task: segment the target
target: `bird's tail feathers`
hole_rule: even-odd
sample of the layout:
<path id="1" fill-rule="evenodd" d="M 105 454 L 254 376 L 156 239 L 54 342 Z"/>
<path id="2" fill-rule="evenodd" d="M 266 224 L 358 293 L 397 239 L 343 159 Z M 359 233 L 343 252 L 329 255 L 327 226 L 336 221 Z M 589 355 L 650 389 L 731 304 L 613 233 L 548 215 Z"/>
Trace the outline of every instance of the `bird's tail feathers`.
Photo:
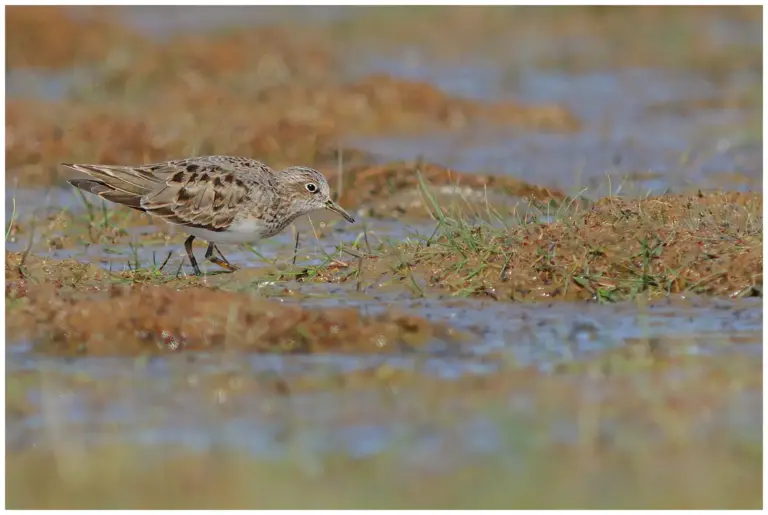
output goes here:
<path id="1" fill-rule="evenodd" d="M 118 192 L 130 195 L 142 196 L 145 195 L 157 187 L 162 181 L 151 173 L 135 167 L 104 165 L 76 164 L 63 163 L 63 165 L 80 172 L 88 174 L 98 180 L 98 182 Z M 103 196 L 101 192 L 96 194 Z"/>
<path id="2" fill-rule="evenodd" d="M 133 208 L 141 211 L 145 211 L 141 206 L 141 197 L 134 194 L 124 192 L 116 189 L 101 180 L 87 179 L 72 179 L 67 181 L 72 185 L 82 190 L 99 196 L 107 200 Z"/>

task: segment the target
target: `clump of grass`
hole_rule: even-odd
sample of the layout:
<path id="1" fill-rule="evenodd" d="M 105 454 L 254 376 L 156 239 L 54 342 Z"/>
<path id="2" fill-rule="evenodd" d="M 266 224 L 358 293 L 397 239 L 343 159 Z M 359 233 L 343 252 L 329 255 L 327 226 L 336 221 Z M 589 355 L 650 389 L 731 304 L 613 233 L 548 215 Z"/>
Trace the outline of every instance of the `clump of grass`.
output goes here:
<path id="1" fill-rule="evenodd" d="M 129 284 L 162 284 L 173 281 L 178 280 L 184 263 L 180 262 L 174 274 L 168 274 L 164 270 L 169 261 L 173 253 L 169 252 L 164 260 L 158 264 L 155 253 L 153 251 L 152 264 L 146 267 L 142 266 L 138 254 L 138 247 L 131 242 L 129 246 L 132 252 L 132 261 L 128 261 L 128 271 L 112 275 L 113 279 L 118 283 Z"/>
<path id="2" fill-rule="evenodd" d="M 762 195 L 758 193 L 718 192 L 690 196 L 668 195 L 631 200 L 613 196 L 602 199 L 589 208 L 570 200 L 556 204 L 531 204 L 524 215 L 510 220 L 490 211 L 484 216 L 480 213 L 470 220 L 438 205 L 425 183 L 421 182 L 426 204 L 430 205 L 437 224 L 432 235 L 405 242 L 380 254 L 378 260 L 368 266 L 374 268 L 388 262 L 390 277 L 412 284 L 414 275 L 425 278 L 428 286 L 447 289 L 459 296 L 488 296 L 495 299 L 519 300 L 588 299 L 604 302 L 613 302 L 642 296 L 655 297 L 679 293 L 744 296 L 761 295 L 762 269 Z"/>
<path id="3" fill-rule="evenodd" d="M 507 297 L 538 297 L 590 298 L 601 301 L 615 301 L 643 295 L 656 296 L 687 292 L 724 295 L 736 294 L 761 282 L 762 242 L 761 194 L 715 193 L 690 197 L 666 196 L 627 200 L 611 197 L 602 200 L 589 209 L 558 219 L 551 223 L 523 223 L 511 230 L 495 231 L 483 227 L 465 228 L 456 235 L 446 235 L 442 251 L 436 256 L 414 256 L 429 265 L 437 259 L 454 262 L 438 270 L 437 282 L 447 279 L 449 283 L 471 291 L 502 290 Z M 462 258 L 451 258 L 458 253 Z"/>

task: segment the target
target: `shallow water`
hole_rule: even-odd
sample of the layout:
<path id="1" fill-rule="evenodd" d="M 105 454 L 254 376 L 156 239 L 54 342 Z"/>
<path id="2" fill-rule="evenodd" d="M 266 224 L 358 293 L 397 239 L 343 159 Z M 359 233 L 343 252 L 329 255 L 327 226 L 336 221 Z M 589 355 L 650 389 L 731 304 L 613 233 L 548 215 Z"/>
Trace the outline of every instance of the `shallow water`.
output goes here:
<path id="1" fill-rule="evenodd" d="M 373 314 L 395 301 L 399 308 L 473 332 L 473 340 L 459 345 L 436 341 L 417 352 L 389 355 L 291 355 L 189 354 L 138 360 L 131 358 L 53 358 L 36 354 L 33 346 L 21 342 L 8 348 L 7 367 L 8 374 L 33 373 L 40 381 L 27 392 L 29 402 L 40 409 L 33 416 L 9 419 L 7 426 L 7 443 L 12 446 L 46 442 L 52 435 L 51 423 L 83 445 L 117 441 L 155 445 L 173 441 L 193 446 L 229 445 L 269 459 L 280 456 L 299 441 L 310 454 L 347 453 L 352 456 L 390 451 L 404 434 L 415 438 L 404 452 L 425 452 L 447 437 L 457 453 L 495 452 L 493 435 L 503 430 L 487 419 L 484 408 L 469 409 L 459 426 L 431 427 L 428 437 L 417 437 L 426 421 L 412 410 L 424 401 L 421 389 L 408 388 L 399 394 L 373 387 L 358 389 L 338 388 L 285 395 L 238 386 L 247 381 L 327 379 L 330 386 L 334 377 L 370 370 L 398 371 L 451 382 L 528 367 L 557 376 L 558 366 L 598 358 L 605 352 L 642 341 L 669 356 L 718 356 L 723 359 L 743 357 L 761 361 L 762 300 L 754 299 L 739 300 L 679 299 L 639 308 L 634 302 L 611 305 L 556 303 L 548 305 L 513 305 L 475 300 L 390 300 L 385 296 L 359 300 L 336 287 L 333 294 L 294 301 L 312 307 L 352 306 Z M 739 427 L 758 438 L 761 409 L 760 391 L 734 394 L 728 409 L 713 415 L 712 424 Z M 521 391 L 507 400 L 510 415 L 523 416 L 536 406 L 536 391 Z M 430 418 L 452 413 L 458 400 L 430 394 Z M 566 441 L 576 439 L 575 428 L 565 420 L 558 422 L 557 436 Z M 201 388 L 208 378 L 223 377 L 220 388 Z M 587 377 L 577 376 L 576 388 L 588 388 Z M 290 443 L 280 440 L 281 431 L 291 430 Z M 669 374 L 686 373 L 671 367 Z M 462 435 L 457 443 L 454 431 Z"/>

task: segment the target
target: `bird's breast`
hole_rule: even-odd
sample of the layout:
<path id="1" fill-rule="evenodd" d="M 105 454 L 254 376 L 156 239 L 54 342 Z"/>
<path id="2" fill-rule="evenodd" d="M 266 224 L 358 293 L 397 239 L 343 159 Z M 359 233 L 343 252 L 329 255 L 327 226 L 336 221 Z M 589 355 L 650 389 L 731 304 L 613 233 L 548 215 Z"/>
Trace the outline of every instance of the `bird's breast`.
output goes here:
<path id="1" fill-rule="evenodd" d="M 256 219 L 243 219 L 234 222 L 231 226 L 222 231 L 213 231 L 200 228 L 186 227 L 181 227 L 182 231 L 200 238 L 206 241 L 217 243 L 230 244 L 254 243 L 264 238 L 271 236 L 270 232 L 263 221 Z"/>
<path id="2" fill-rule="evenodd" d="M 235 220 L 233 224 L 225 231 L 227 237 L 231 238 L 239 243 L 246 243 L 255 241 L 272 236 L 274 234 L 270 229 L 269 224 L 264 220 L 256 218 L 244 218 L 239 220 Z"/>

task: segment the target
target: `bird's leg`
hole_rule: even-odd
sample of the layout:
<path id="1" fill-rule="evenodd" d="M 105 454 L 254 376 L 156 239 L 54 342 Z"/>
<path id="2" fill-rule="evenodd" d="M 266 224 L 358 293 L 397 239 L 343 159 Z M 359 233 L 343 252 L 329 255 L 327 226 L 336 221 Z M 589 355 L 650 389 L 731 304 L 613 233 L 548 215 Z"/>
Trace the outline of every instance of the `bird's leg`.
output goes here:
<path id="1" fill-rule="evenodd" d="M 299 244 L 299 238 L 300 234 L 298 230 L 293 226 L 294 229 L 296 233 L 295 240 L 294 252 L 292 262 L 293 265 L 297 264 L 296 263 L 297 255 Z"/>
<path id="2" fill-rule="evenodd" d="M 189 236 L 189 238 L 185 241 L 184 246 L 189 258 L 191 264 L 193 268 L 195 275 L 198 276 L 202 275 L 195 258 L 192 249 L 192 243 L 196 236 Z"/>
<path id="3" fill-rule="evenodd" d="M 234 272 L 239 268 L 229 263 L 215 244 L 210 241 L 205 255 L 208 260 L 227 270 Z M 222 258 L 220 258 L 213 255 L 214 248 Z"/>
<path id="4" fill-rule="evenodd" d="M 226 264 L 231 266 L 234 268 L 238 268 L 230 263 L 223 254 L 218 247 L 214 243 L 213 246 L 214 250 L 218 253 L 221 258 Z"/>

